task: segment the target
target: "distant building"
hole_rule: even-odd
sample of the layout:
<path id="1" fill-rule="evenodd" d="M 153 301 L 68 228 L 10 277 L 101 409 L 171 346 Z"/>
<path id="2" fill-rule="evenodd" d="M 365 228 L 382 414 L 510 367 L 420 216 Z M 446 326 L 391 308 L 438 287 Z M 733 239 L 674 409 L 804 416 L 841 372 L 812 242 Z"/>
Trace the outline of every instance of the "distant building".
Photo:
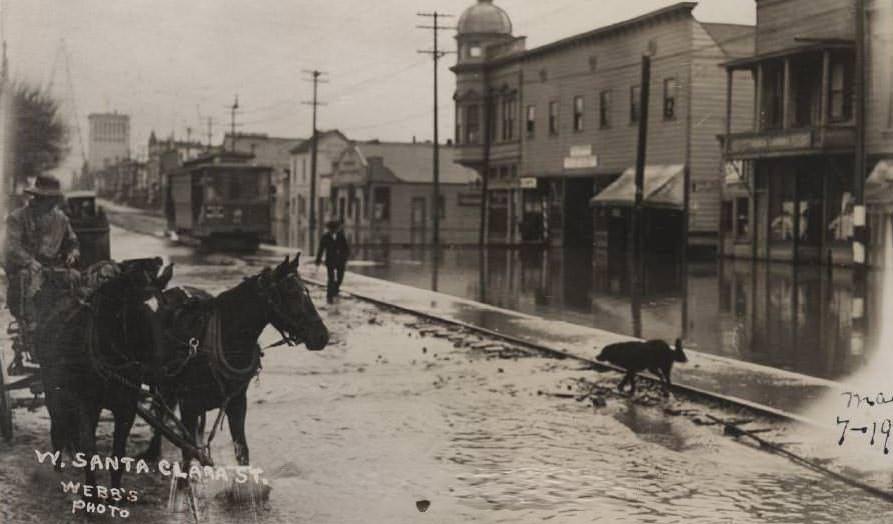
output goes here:
<path id="1" fill-rule="evenodd" d="M 317 216 L 314 233 L 309 231 L 310 196 L 312 163 L 312 139 L 297 146 L 291 150 L 291 173 L 289 197 L 289 245 L 309 251 L 311 235 L 317 241 L 322 231 L 326 217 L 330 216 L 331 180 L 334 164 L 351 143 L 346 136 L 336 129 L 327 131 L 318 131 L 316 198 L 315 212 Z"/>
<path id="2" fill-rule="evenodd" d="M 254 154 L 253 164 L 272 167 L 271 187 L 272 232 L 272 238 L 264 240 L 271 240 L 280 245 L 289 245 L 289 238 L 290 194 L 291 150 L 307 141 L 302 138 L 271 137 L 265 134 L 243 134 L 237 133 L 234 137 L 227 132 L 224 139 L 222 146 L 225 151 L 231 151 Z"/>
<path id="3" fill-rule="evenodd" d="M 158 139 L 153 129 L 148 140 L 147 177 L 145 187 L 140 189 L 144 194 L 144 202 L 146 207 L 159 209 L 163 207 L 164 201 L 162 197 L 166 190 L 167 175 L 182 166 L 184 162 L 194 159 L 207 152 L 207 147 L 196 141 L 187 141 L 177 140 L 172 136 L 166 139 Z"/>
<path id="4" fill-rule="evenodd" d="M 480 205 L 480 189 L 475 184 L 478 177 L 474 171 L 454 163 L 455 148 L 451 147 L 440 147 L 440 200 L 436 206 L 433 200 L 433 143 L 395 143 L 374 141 L 354 143 L 344 151 L 335 163 L 331 179 L 331 214 L 326 218 L 335 218 L 343 221 L 348 239 L 355 245 L 393 244 L 404 245 L 423 245 L 432 243 L 432 212 L 440 213 L 440 239 L 443 244 L 474 244 L 478 242 Z"/>
<path id="5" fill-rule="evenodd" d="M 95 113 L 88 115 L 89 127 L 88 162 L 90 171 L 98 171 L 122 160 L 130 158 L 130 124 L 129 115 L 114 113 Z"/>
<path id="6" fill-rule="evenodd" d="M 685 225 L 692 245 L 716 249 L 719 239 L 721 149 L 715 138 L 725 131 L 723 62 L 753 53 L 753 26 L 702 23 L 693 17 L 694 2 L 679 3 L 624 21 L 526 50 L 526 38 L 514 36 L 510 16 L 490 0 L 480 0 L 458 19 L 455 106 L 455 160 L 487 177 L 487 243 L 544 243 L 555 246 L 597 247 L 605 251 L 624 251 L 628 246 L 633 189 L 621 175 L 636 164 L 640 102 L 642 56 L 649 53 L 652 62 L 649 105 L 646 187 L 670 198 L 644 201 L 651 223 L 650 237 L 678 247 Z M 617 182 L 610 199 L 592 199 Z"/>

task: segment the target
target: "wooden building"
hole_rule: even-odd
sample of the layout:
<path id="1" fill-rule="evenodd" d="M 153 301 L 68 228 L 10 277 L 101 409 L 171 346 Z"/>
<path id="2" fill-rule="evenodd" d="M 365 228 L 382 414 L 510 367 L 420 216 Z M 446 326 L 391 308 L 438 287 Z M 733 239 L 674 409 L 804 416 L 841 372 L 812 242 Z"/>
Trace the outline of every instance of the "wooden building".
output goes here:
<path id="1" fill-rule="evenodd" d="M 487 176 L 487 227 L 489 243 L 545 243 L 556 246 L 590 246 L 606 238 L 594 235 L 592 199 L 635 164 L 642 56 L 647 53 L 652 59 L 647 163 L 652 172 L 665 172 L 667 166 L 683 166 L 675 176 L 682 177 L 687 198 L 677 204 L 678 212 L 689 211 L 689 243 L 714 249 L 718 243 L 722 151 L 715 140 L 726 128 L 724 105 L 725 88 L 722 62 L 753 54 L 753 28 L 749 26 L 701 23 L 691 15 L 696 3 L 680 3 L 618 23 L 527 50 L 524 37 L 514 37 L 510 17 L 490 0 L 480 0 L 463 14 L 458 23 L 458 62 L 453 68 L 457 81 L 455 94 L 457 161 Z M 611 207 L 627 207 L 628 202 L 614 202 Z"/>
<path id="2" fill-rule="evenodd" d="M 436 207 L 433 202 L 433 183 L 432 179 L 433 143 L 400 143 L 372 141 L 354 143 L 344 150 L 333 166 L 331 178 L 330 217 L 343 221 L 348 239 L 355 245 L 426 245 L 432 242 L 433 223 L 431 214 L 437 210 L 440 214 L 440 240 L 443 245 L 470 245 L 478 242 L 480 207 L 480 191 L 476 183 L 477 176 L 475 172 L 454 163 L 455 147 L 445 146 L 440 147 L 440 202 Z"/>
<path id="3" fill-rule="evenodd" d="M 729 256 L 809 263 L 852 264 L 855 196 L 873 169 L 880 179 L 884 159 L 893 158 L 893 39 L 893 5 L 875 0 L 758 0 L 755 55 L 726 63 L 730 97 L 726 112 L 734 115 L 743 109 L 731 103 L 740 87 L 750 92 L 756 86 L 750 107 L 742 110 L 754 117 L 751 130 L 728 130 L 723 140 L 726 172 L 723 203 L 722 252 Z M 856 66 L 859 17 L 863 17 L 863 42 L 866 60 L 860 71 Z M 866 157 L 862 170 L 857 162 L 857 147 L 860 131 L 864 137 Z M 876 188 L 866 196 L 884 201 L 883 191 Z M 870 228 L 875 245 L 884 226 Z M 864 103 L 865 119 L 859 122 L 857 107 Z M 737 78 L 741 72 L 754 79 L 742 83 Z M 864 82 L 864 97 L 859 89 L 860 79 Z"/>

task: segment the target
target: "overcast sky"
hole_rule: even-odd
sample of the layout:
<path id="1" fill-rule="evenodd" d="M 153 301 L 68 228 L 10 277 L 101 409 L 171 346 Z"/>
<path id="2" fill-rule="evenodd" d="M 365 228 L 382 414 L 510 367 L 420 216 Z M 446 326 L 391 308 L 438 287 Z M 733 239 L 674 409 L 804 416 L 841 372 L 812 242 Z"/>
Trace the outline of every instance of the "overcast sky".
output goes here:
<path id="1" fill-rule="evenodd" d="M 328 72 L 329 83 L 320 86 L 320 99 L 329 105 L 320 109 L 319 128 L 340 128 L 352 139 L 379 138 L 393 140 L 429 139 L 432 134 L 432 65 L 429 57 L 417 54 L 416 50 L 431 47 L 432 33 L 416 28 L 418 11 L 440 11 L 458 15 L 475 0 L 191 0 L 1 0 L 3 26 L 13 77 L 45 85 L 53 78 L 53 91 L 65 101 L 66 113 L 73 119 L 75 105 L 86 144 L 88 112 L 117 111 L 131 115 L 133 153 L 143 153 L 150 129 L 160 136 L 186 137 L 187 127 L 206 140 L 208 116 L 214 119 L 214 142 L 220 142 L 224 125 L 229 129 L 229 106 L 237 92 L 239 97 L 238 131 L 264 132 L 271 135 L 306 137 L 310 132 L 310 108 L 299 103 L 311 97 L 311 84 L 304 82 L 302 70 L 317 68 Z M 666 0 L 495 0 L 512 18 L 515 34 L 528 36 L 528 48 L 622 20 L 674 3 Z M 754 0 L 703 0 L 694 13 L 702 21 L 754 24 Z M 440 70 L 441 137 L 449 137 L 453 124 L 451 96 L 455 79 L 449 69 L 456 57 L 446 57 Z M 63 39 L 70 58 L 70 90 L 64 60 L 56 60 Z M 80 151 L 73 133 L 71 165 L 80 165 Z M 443 32 L 440 44 L 455 49 L 454 32 Z"/>

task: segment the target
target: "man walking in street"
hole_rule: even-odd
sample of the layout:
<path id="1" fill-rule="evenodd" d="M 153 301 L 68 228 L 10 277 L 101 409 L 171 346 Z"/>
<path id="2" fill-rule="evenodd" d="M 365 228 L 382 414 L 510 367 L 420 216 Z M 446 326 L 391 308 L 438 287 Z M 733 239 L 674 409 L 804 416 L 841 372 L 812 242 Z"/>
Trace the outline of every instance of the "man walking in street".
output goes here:
<path id="1" fill-rule="evenodd" d="M 331 303 L 335 297 L 339 294 L 340 286 L 343 280 L 346 264 L 350 254 L 347 240 L 343 232 L 342 223 L 338 220 L 331 220 L 326 225 L 327 231 L 321 238 L 316 258 L 316 266 L 320 264 L 324 254 L 327 271 L 327 301 Z"/>
<path id="2" fill-rule="evenodd" d="M 7 304 L 12 314 L 18 321 L 20 329 L 30 336 L 35 330 L 37 318 L 34 302 L 34 298 L 43 283 L 43 269 L 48 268 L 73 268 L 79 257 L 79 246 L 77 238 L 66 215 L 58 207 L 62 194 L 59 180 L 49 175 L 37 176 L 34 186 L 24 190 L 31 197 L 27 204 L 8 214 L 4 259 L 7 281 Z M 15 358 L 20 361 L 20 354 Z"/>

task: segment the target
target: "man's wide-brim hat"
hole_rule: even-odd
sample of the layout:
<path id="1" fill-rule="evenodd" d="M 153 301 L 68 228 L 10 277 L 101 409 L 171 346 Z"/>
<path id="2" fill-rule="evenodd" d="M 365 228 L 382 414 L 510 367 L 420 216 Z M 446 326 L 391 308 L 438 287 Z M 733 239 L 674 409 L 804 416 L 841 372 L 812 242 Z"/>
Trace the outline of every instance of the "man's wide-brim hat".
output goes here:
<path id="1" fill-rule="evenodd" d="M 40 175 L 36 177 L 34 185 L 25 189 L 24 191 L 29 194 L 37 196 L 52 197 L 57 197 L 62 196 L 61 186 L 60 182 L 56 177 L 49 175 Z"/>
<path id="2" fill-rule="evenodd" d="M 342 221 L 338 220 L 331 220 L 326 223 L 326 227 L 329 228 L 336 228 L 340 226 Z"/>

